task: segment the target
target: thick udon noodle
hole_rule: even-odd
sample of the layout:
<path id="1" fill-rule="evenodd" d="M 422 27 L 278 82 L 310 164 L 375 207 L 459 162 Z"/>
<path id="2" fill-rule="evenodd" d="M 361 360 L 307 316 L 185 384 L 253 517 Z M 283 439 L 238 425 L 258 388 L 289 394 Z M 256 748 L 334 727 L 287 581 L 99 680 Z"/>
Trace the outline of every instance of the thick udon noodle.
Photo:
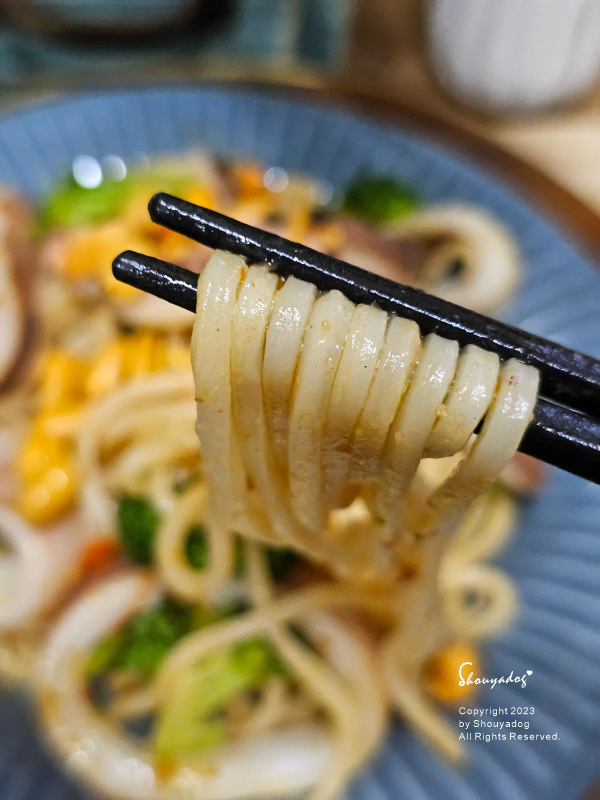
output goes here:
<path id="1" fill-rule="evenodd" d="M 421 340 L 417 326 L 371 307 L 355 306 L 336 290 L 317 297 L 314 288 L 292 277 L 279 287 L 279 278 L 265 266 L 246 267 L 242 259 L 218 252 L 203 271 L 198 284 L 198 306 L 192 346 L 197 408 L 197 425 L 210 488 L 212 523 L 251 538 L 296 547 L 344 578 L 379 584 L 396 581 L 405 552 L 461 514 L 472 499 L 489 486 L 512 457 L 531 418 L 538 385 L 537 371 L 512 359 L 501 366 L 496 356 L 471 345 L 459 354 L 457 344 L 433 334 Z M 436 488 L 429 491 L 418 469 L 423 458 L 452 456 L 465 449 L 464 459 Z M 483 418 L 481 433 L 472 435 Z"/>
<path id="2" fill-rule="evenodd" d="M 260 598 L 251 614 L 187 637 L 168 657 L 159 681 L 175 681 L 179 671 L 208 648 L 262 631 L 273 637 L 293 669 L 301 669 L 287 648 L 283 623 L 335 606 L 361 607 L 387 620 L 387 633 L 377 653 L 384 689 L 408 721 L 452 759 L 462 752 L 453 729 L 419 688 L 419 676 L 426 658 L 453 634 L 490 635 L 512 617 L 515 599 L 511 584 L 497 571 L 476 562 L 497 550 L 505 524 L 477 539 L 477 506 L 465 516 L 469 503 L 491 485 L 515 452 L 532 415 L 538 384 L 537 371 L 513 360 L 500 364 L 496 356 L 471 345 L 460 352 L 457 344 L 432 334 L 422 340 L 417 325 L 369 306 L 355 306 L 337 291 L 319 296 L 314 287 L 292 277 L 283 283 L 265 266 L 247 267 L 241 258 L 216 252 L 200 277 L 192 350 L 197 406 L 197 425 L 210 493 L 205 513 L 212 527 L 226 540 L 233 530 L 250 540 L 294 547 L 338 577 L 340 582 L 295 591 L 273 601 L 268 587 L 257 591 Z M 366 755 L 343 727 L 366 713 L 355 705 L 353 717 L 333 690 L 327 696 L 338 724 L 334 764 L 314 790 L 315 796 L 328 798 Z M 464 612 L 459 593 L 473 586 L 486 589 L 487 601 L 482 608 Z M 431 480 L 431 458 L 443 459 L 441 473 Z M 407 564 L 418 565 L 405 578 Z M 446 535 L 457 529 L 448 546 Z"/>

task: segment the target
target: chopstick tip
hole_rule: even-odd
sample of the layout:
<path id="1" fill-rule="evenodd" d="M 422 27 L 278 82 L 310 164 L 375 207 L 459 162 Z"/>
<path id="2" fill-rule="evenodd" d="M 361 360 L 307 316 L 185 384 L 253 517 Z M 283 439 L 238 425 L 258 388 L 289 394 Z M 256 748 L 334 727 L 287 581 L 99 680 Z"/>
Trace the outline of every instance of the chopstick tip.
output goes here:
<path id="1" fill-rule="evenodd" d="M 121 282 L 130 283 L 131 276 L 139 272 L 139 255 L 130 249 L 122 252 L 113 259 L 112 266 L 112 272 L 114 277 Z"/>
<path id="2" fill-rule="evenodd" d="M 167 199 L 171 197 L 171 196 L 164 192 L 159 192 L 152 196 L 148 204 L 148 210 L 151 220 L 159 223 L 161 210 L 165 207 Z"/>

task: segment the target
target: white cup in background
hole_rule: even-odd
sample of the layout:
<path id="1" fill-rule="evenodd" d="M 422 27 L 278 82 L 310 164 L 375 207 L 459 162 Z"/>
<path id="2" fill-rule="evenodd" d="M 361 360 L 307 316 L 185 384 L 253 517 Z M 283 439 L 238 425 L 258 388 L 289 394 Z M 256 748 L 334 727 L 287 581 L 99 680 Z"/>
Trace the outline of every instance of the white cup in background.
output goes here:
<path id="1" fill-rule="evenodd" d="M 439 82 L 452 96 L 488 111 L 529 111 L 572 99 L 588 90 L 600 74 L 600 0 L 428 0 L 427 27 L 429 59 Z"/>

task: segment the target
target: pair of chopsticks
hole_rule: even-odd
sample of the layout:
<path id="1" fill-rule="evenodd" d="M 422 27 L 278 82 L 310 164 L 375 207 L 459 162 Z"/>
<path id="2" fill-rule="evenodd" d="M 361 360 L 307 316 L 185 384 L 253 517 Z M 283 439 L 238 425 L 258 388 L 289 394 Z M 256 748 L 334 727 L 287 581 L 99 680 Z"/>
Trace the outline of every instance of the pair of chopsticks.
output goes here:
<path id="1" fill-rule="evenodd" d="M 386 312 L 414 320 L 425 334 L 433 332 L 458 341 L 460 345 L 474 344 L 498 354 L 501 359 L 515 358 L 538 369 L 541 377 L 540 392 L 532 420 L 521 442 L 520 451 L 593 482 L 600 483 L 600 362 L 590 357 L 435 297 L 417 289 L 397 283 L 306 247 L 167 194 L 154 195 L 149 204 L 149 213 L 153 221 L 214 249 L 222 249 L 243 256 L 250 262 L 267 262 L 282 278 L 291 275 L 314 284 L 322 291 L 337 289 L 355 303 L 375 304 Z M 170 263 L 131 251 L 124 251 L 113 261 L 113 274 L 119 280 L 193 312 L 196 308 L 197 274 Z"/>

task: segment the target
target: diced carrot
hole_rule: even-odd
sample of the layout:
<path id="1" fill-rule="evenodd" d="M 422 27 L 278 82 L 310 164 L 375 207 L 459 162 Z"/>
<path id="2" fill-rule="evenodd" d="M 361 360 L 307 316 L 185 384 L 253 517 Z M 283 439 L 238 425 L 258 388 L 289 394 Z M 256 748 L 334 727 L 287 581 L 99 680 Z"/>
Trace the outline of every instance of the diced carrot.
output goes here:
<path id="1" fill-rule="evenodd" d="M 469 642 L 456 642 L 434 652 L 425 664 L 424 677 L 425 687 L 430 694 L 441 702 L 452 703 L 465 700 L 472 695 L 477 688 L 474 684 L 468 684 L 461 685 L 461 666 L 466 663 L 477 673 L 479 666 L 478 653 Z"/>
<path id="2" fill-rule="evenodd" d="M 252 197 L 265 191 L 264 184 L 264 170 L 252 163 L 248 162 L 236 165 L 230 169 L 236 182 L 238 191 L 242 197 Z"/>
<path id="3" fill-rule="evenodd" d="M 94 541 L 85 550 L 82 561 L 82 567 L 85 572 L 94 572 L 99 571 L 110 564 L 116 557 L 120 550 L 118 542 L 111 538 L 107 538 Z"/>

